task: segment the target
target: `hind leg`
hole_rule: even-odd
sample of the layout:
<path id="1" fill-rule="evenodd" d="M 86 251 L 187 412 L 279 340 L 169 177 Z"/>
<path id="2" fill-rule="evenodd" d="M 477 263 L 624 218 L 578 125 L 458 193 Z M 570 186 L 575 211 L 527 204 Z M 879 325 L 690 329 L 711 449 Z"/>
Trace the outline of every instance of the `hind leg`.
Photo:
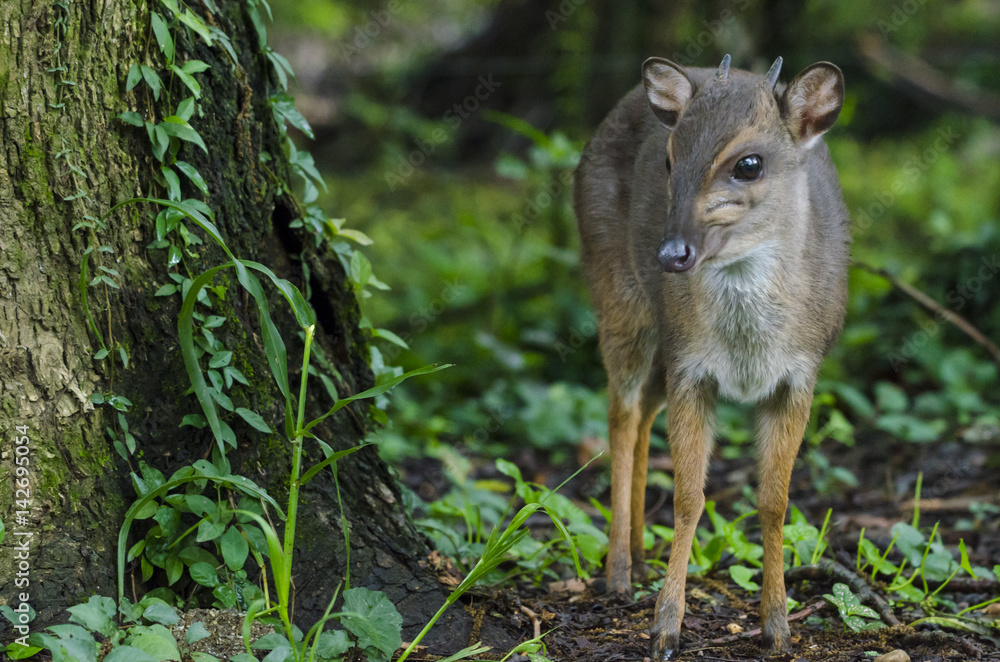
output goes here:
<path id="1" fill-rule="evenodd" d="M 649 446 L 651 429 L 656 417 L 663 407 L 665 394 L 664 386 L 665 378 L 659 365 L 654 365 L 643 391 L 639 409 L 638 436 L 633 455 L 631 492 L 630 551 L 632 561 L 631 576 L 633 582 L 644 583 L 649 580 L 649 572 L 645 562 L 645 551 L 643 543 L 643 534 L 645 523 L 645 496 L 647 479 Z"/>
<path id="2" fill-rule="evenodd" d="M 653 348 L 649 335 L 641 329 L 630 333 L 614 332 L 602 326 L 601 347 L 609 378 L 609 402 L 608 417 L 611 458 L 611 503 L 612 517 L 606 566 L 607 592 L 613 594 L 631 594 L 632 564 L 637 548 L 642 561 L 641 521 L 644 498 L 645 477 L 650 425 L 648 407 L 644 407 L 644 383 L 653 363 Z M 638 539 L 634 530 L 637 517 L 639 522 Z M 641 474 L 641 485 L 635 485 L 635 481 Z"/>

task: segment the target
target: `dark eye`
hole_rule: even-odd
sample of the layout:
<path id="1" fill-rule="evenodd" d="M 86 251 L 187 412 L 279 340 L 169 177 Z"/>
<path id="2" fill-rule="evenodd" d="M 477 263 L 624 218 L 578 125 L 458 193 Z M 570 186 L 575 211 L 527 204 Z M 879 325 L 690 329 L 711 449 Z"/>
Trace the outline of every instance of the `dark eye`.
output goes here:
<path id="1" fill-rule="evenodd" d="M 733 179 L 740 181 L 753 181 L 759 178 L 762 172 L 763 166 L 762 158 L 758 155 L 749 155 L 739 160 L 734 167 L 732 174 Z"/>

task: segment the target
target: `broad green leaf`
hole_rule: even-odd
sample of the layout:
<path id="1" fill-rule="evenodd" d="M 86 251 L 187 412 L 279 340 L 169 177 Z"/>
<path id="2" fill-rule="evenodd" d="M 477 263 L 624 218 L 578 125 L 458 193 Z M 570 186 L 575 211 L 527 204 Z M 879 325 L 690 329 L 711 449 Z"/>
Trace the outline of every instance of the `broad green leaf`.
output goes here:
<path id="1" fill-rule="evenodd" d="M 147 627 L 135 627 L 136 634 L 132 635 L 128 640 L 129 645 L 145 652 L 159 662 L 168 661 L 181 661 L 181 655 L 176 642 L 169 629 L 158 623 Z"/>
<path id="2" fill-rule="evenodd" d="M 171 71 L 175 74 L 188 89 L 196 100 L 201 98 L 202 91 L 200 83 L 191 75 L 176 65 L 171 65 L 170 67 Z"/>
<path id="3" fill-rule="evenodd" d="M 87 603 L 72 606 L 67 609 L 71 615 L 69 620 L 79 624 L 93 632 L 98 632 L 109 638 L 117 628 L 113 620 L 117 613 L 117 606 L 112 598 L 95 595 L 90 597 Z"/>
<path id="4" fill-rule="evenodd" d="M 383 593 L 372 591 L 363 587 L 357 587 L 343 592 L 345 613 L 341 618 L 342 625 L 357 638 L 358 646 L 363 649 L 373 662 L 388 660 L 392 654 L 402 643 L 401 635 L 402 619 L 396 608 Z"/>
<path id="5" fill-rule="evenodd" d="M 238 570 L 243 567 L 249 552 L 249 546 L 247 541 L 243 534 L 235 527 L 231 526 L 222 537 L 220 540 L 220 546 L 223 558 L 227 566 L 232 570 Z"/>
<path id="6" fill-rule="evenodd" d="M 218 574 L 215 568 L 205 563 L 200 562 L 193 565 L 189 568 L 189 574 L 194 581 L 206 587 L 213 587 L 219 584 Z"/>
<path id="7" fill-rule="evenodd" d="M 160 662 L 159 658 L 155 658 L 147 652 L 141 649 L 127 645 L 114 647 L 103 659 L 103 662 Z"/>
<path id="8" fill-rule="evenodd" d="M 142 616 L 146 620 L 166 626 L 171 626 L 179 622 L 180 618 L 174 609 L 168 605 L 162 602 L 154 602 L 143 611 Z"/>
<path id="9" fill-rule="evenodd" d="M 205 626 L 203 622 L 197 621 L 188 627 L 185 633 L 185 640 L 188 644 L 192 644 L 210 636 L 211 634 Z"/>
<path id="10" fill-rule="evenodd" d="M 154 99 L 158 101 L 161 89 L 162 89 L 162 82 L 158 74 L 151 68 L 145 65 L 140 65 L 140 68 L 142 76 L 145 81 L 153 91 L 154 95 Z"/>

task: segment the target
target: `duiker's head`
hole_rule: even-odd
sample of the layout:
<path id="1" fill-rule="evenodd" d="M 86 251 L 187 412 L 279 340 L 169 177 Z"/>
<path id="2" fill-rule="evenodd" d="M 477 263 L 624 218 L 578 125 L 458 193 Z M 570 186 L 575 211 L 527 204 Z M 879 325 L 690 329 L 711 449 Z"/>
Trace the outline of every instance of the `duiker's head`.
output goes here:
<path id="1" fill-rule="evenodd" d="M 671 130 L 661 184 L 669 189 L 671 201 L 657 258 L 665 272 L 681 272 L 712 258 L 732 262 L 761 242 L 787 231 L 790 223 L 803 222 L 797 210 L 803 210 L 805 154 L 834 123 L 844 100 L 843 76 L 837 66 L 822 61 L 803 70 L 779 96 L 775 89 L 782 62 L 779 57 L 765 76 L 730 69 L 730 58 L 727 54 L 715 76 L 697 85 L 681 66 L 661 58 L 651 58 L 643 64 L 643 78 L 649 104 L 659 120 Z"/>

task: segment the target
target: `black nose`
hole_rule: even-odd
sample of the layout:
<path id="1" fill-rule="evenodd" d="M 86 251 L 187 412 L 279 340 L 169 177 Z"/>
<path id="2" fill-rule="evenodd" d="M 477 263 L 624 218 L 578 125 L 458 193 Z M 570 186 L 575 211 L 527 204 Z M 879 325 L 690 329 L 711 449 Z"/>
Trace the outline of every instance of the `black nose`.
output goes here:
<path id="1" fill-rule="evenodd" d="M 694 265 L 696 256 L 694 247 L 688 244 L 683 240 L 678 238 L 664 240 L 660 245 L 657 256 L 659 263 L 664 271 L 674 273 L 687 271 Z"/>

